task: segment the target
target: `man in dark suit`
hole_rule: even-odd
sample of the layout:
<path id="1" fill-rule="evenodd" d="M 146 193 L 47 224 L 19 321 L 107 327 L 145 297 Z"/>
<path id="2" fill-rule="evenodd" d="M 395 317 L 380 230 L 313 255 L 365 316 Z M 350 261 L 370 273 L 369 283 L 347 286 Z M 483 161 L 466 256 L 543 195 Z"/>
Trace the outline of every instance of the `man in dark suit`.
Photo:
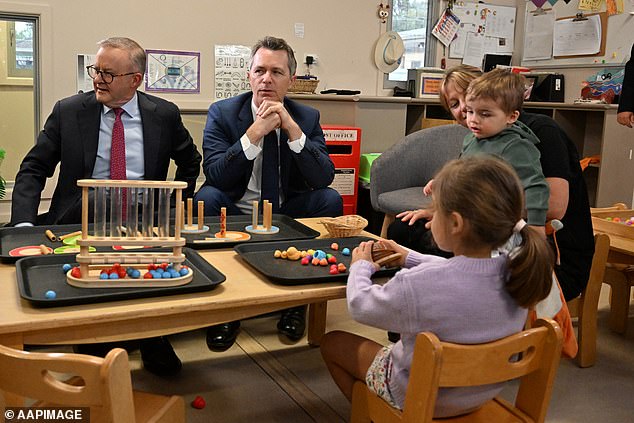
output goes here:
<path id="1" fill-rule="evenodd" d="M 618 123 L 627 126 L 631 128 L 634 127 L 634 46 L 633 44 L 630 57 L 625 67 L 624 79 L 620 96 L 617 118 Z"/>
<path id="2" fill-rule="evenodd" d="M 268 36 L 259 41 L 252 49 L 248 78 L 252 91 L 233 98 L 213 103 L 209 109 L 203 140 L 203 171 L 207 180 L 194 199 L 205 201 L 205 215 L 219 215 L 221 207 L 227 207 L 227 214 L 251 214 L 253 201 L 268 199 L 273 203 L 273 212 L 295 217 L 337 216 L 343 213 L 343 202 L 338 192 L 328 187 L 334 179 L 334 165 L 329 156 L 319 120 L 319 111 L 284 97 L 294 79 L 297 65 L 292 48 L 282 39 Z M 279 332 L 296 342 L 303 336 L 305 328 L 305 305 L 284 311 L 277 326 Z M 232 345 L 238 333 L 239 321 L 209 327 L 207 334 L 207 344 L 213 351 L 224 351 Z M 269 182 L 272 174 L 275 182 Z"/>
<path id="3" fill-rule="evenodd" d="M 177 106 L 165 100 L 136 91 L 142 82 L 146 64 L 146 52 L 134 41 L 127 38 L 109 38 L 98 43 L 99 48 L 94 65 L 88 66 L 88 73 L 93 79 L 94 91 L 75 95 L 57 102 L 38 137 L 36 144 L 25 157 L 17 174 L 13 191 L 11 225 L 17 226 L 77 223 L 81 222 L 81 191 L 75 183 L 82 178 L 111 179 L 111 146 L 116 119 L 122 124 L 124 157 L 122 164 L 126 179 L 149 180 L 166 180 L 171 158 L 177 166 L 175 179 L 189 183 L 185 195 L 192 197 L 200 170 L 201 157 L 181 119 Z M 181 363 L 166 338 L 160 337 L 142 340 L 140 345 L 144 366 L 152 372 L 162 374 L 174 373 L 180 369 Z M 59 162 L 60 168 L 58 180 L 48 212 L 38 216 L 38 208 L 46 179 L 52 176 Z M 83 352 L 102 354 L 110 348 L 102 348 L 78 349 Z"/>

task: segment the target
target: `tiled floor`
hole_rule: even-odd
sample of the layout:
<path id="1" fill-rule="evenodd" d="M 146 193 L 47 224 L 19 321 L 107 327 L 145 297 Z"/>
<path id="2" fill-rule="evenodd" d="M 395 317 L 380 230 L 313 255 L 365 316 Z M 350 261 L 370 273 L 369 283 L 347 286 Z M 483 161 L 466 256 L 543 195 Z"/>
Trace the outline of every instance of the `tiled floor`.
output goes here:
<path id="1" fill-rule="evenodd" d="M 351 407 L 332 381 L 321 359 L 319 349 L 309 347 L 304 339 L 293 345 L 285 343 L 278 338 L 275 328 L 276 316 L 245 320 L 237 344 L 224 353 L 212 353 L 206 347 L 204 329 L 169 337 L 184 365 L 181 373 L 172 379 L 162 379 L 142 370 L 138 352 L 131 353 L 134 388 L 155 392 L 182 394 L 187 402 L 187 422 L 277 422 L 346 422 Z M 607 329 L 607 300 L 605 294 L 608 288 L 604 286 L 599 315 L 598 361 L 594 368 L 580 369 L 570 360 L 562 360 L 556 381 L 548 417 L 549 422 L 591 423 L 602 422 L 634 422 L 634 319 L 630 318 L 630 328 L 625 336 L 612 333 Z M 387 342 L 385 332 L 358 324 L 348 317 L 344 300 L 329 302 L 327 330 L 342 329 L 362 334 L 381 342 Z M 192 408 L 189 404 L 197 395 L 203 396 L 207 405 L 202 411 Z M 511 387 L 504 392 L 506 396 L 514 395 Z"/>

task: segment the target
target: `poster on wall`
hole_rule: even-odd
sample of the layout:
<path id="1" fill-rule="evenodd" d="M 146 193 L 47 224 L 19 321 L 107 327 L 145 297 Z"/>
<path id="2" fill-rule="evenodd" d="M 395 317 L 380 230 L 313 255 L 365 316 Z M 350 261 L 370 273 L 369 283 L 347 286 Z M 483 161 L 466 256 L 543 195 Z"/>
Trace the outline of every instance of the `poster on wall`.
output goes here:
<path id="1" fill-rule="evenodd" d="M 145 89 L 149 92 L 194 93 L 200 93 L 200 53 L 196 52 L 190 52 L 159 50 L 150 50 L 146 50 L 147 56 L 147 72 Z"/>
<path id="2" fill-rule="evenodd" d="M 93 80 L 88 74 L 86 67 L 95 63 L 96 58 L 95 54 L 87 55 L 89 54 L 79 54 L 77 57 L 77 73 L 76 88 L 78 93 L 93 91 Z"/>
<path id="3" fill-rule="evenodd" d="M 218 100 L 232 97 L 251 90 L 247 77 L 248 63 L 251 51 L 250 47 L 239 45 L 215 45 L 215 99 Z"/>
<path id="4" fill-rule="evenodd" d="M 450 43 L 449 58 L 466 59 L 463 63 L 480 67 L 485 53 L 509 55 L 513 54 L 516 8 L 482 3 L 464 2 L 456 2 L 452 11 L 458 18 L 460 22 L 456 38 Z M 473 46 L 477 44 L 477 52 L 467 51 L 467 42 Z"/>

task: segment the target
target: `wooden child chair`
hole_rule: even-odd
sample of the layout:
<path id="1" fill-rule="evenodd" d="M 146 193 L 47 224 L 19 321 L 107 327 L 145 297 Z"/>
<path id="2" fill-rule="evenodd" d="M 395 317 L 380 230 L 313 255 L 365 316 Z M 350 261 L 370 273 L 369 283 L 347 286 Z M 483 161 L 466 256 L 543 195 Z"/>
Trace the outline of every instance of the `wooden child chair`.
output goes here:
<path id="1" fill-rule="evenodd" d="M 467 345 L 442 342 L 433 334 L 428 332 L 420 333 L 417 337 L 403 411 L 395 409 L 367 388 L 364 383 L 357 381 L 353 388 L 351 423 L 368 422 L 380 423 L 395 422 L 524 422 L 544 422 L 562 349 L 562 331 L 554 320 L 538 319 L 532 328 L 496 341 L 483 344 Z M 490 400 L 474 412 L 453 418 L 432 419 L 438 389 L 444 387 L 464 387 L 503 382 L 520 377 L 519 389 L 514 405 L 499 397 Z M 518 353 L 522 353 L 518 361 L 509 360 Z"/>
<path id="2" fill-rule="evenodd" d="M 38 400 L 31 407 L 55 406 L 90 407 L 90 422 L 130 423 L 135 422 L 167 422 L 172 423 L 185 421 L 185 409 L 182 397 L 157 395 L 132 390 L 130 370 L 126 351 L 118 348 L 112 350 L 103 358 L 85 355 L 65 353 L 42 353 L 21 351 L 0 345 L 0 407 L 13 406 L 17 407 L 24 406 L 22 398 Z M 69 380 L 60 380 L 59 374 L 73 375 Z"/>
<path id="3" fill-rule="evenodd" d="M 588 281 L 586 287 L 582 292 L 580 296 L 567 302 L 571 317 L 578 317 L 578 322 L 577 339 L 579 347 L 576 359 L 578 365 L 583 368 L 593 366 L 596 361 L 597 317 L 599 297 L 606 270 L 606 263 L 610 247 L 610 240 L 608 236 L 604 234 L 597 234 L 595 237 L 595 248 Z"/>

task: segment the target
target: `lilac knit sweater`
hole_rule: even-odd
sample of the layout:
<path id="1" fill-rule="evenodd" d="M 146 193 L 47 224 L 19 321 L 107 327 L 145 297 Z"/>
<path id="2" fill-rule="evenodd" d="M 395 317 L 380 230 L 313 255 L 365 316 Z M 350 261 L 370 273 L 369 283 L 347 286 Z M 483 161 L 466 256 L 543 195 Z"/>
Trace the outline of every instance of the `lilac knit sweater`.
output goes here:
<path id="1" fill-rule="evenodd" d="M 363 260 L 355 262 L 350 268 L 347 289 L 347 301 L 350 314 L 358 322 L 401 334 L 401 340 L 395 344 L 392 350 L 392 376 L 390 388 L 395 401 L 402 408 L 406 391 L 416 335 L 423 331 L 433 332 L 442 341 L 469 344 L 481 343 L 499 339 L 522 330 L 527 317 L 527 310 L 518 306 L 505 290 L 503 278 L 507 257 L 502 255 L 494 258 L 478 259 L 459 256 L 448 259 L 410 251 L 407 257 L 405 267 L 384 285 L 374 284 L 370 278 L 374 271 L 372 264 Z M 503 384 L 469 388 L 446 388 L 439 391 L 434 417 L 445 417 L 469 412 L 499 393 Z"/>

